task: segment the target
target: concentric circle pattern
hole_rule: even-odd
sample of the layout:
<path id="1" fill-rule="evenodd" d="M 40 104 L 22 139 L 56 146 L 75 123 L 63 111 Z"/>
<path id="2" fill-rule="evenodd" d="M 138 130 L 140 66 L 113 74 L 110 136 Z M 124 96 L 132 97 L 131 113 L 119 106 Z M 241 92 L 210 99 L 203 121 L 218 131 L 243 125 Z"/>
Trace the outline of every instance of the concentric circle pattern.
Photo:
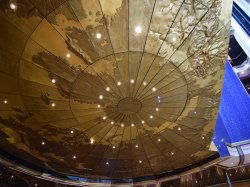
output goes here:
<path id="1" fill-rule="evenodd" d="M 226 4 L 224 0 L 92 0 L 18 0 L 14 2 L 3 0 L 0 4 L 0 102 L 0 149 L 1 153 L 16 161 L 21 161 L 34 168 L 41 168 L 65 174 L 96 178 L 113 178 L 117 179 L 153 176 L 185 169 L 215 154 L 209 148 L 219 105 L 224 65 L 227 54 L 228 36 L 228 21 L 230 17 L 230 3 Z"/>

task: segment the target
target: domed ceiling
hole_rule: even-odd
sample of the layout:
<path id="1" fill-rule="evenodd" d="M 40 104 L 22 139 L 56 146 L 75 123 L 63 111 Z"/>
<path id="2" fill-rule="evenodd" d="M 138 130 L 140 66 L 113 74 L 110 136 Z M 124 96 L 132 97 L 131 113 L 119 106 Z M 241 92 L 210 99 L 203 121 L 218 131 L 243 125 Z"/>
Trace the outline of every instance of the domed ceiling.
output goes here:
<path id="1" fill-rule="evenodd" d="M 215 154 L 209 150 L 218 108 L 223 77 L 224 65 L 227 54 L 228 40 L 228 22 L 231 11 L 231 1 L 215 0 L 59 0 L 19 0 L 15 1 L 1 0 L 0 5 L 0 101 L 0 147 L 1 151 L 36 166 L 62 173 L 98 178 L 135 178 L 145 176 L 154 176 L 190 166 Z"/>

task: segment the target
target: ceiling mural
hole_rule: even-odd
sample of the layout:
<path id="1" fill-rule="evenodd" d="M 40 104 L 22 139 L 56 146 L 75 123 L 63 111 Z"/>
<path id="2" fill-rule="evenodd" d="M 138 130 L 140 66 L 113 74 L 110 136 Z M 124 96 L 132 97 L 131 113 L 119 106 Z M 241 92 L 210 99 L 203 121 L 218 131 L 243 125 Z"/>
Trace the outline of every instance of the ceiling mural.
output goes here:
<path id="1" fill-rule="evenodd" d="M 231 1 L 221 0 L 93 0 L 18 0 L 14 1 L 2 0 L 0 4 L 0 124 L 0 149 L 25 161 L 57 172 L 96 178 L 132 178 L 157 175 L 192 165 L 214 155 L 209 149 L 219 106 L 225 61 L 227 54 L 229 32 L 229 22 L 231 14 Z"/>

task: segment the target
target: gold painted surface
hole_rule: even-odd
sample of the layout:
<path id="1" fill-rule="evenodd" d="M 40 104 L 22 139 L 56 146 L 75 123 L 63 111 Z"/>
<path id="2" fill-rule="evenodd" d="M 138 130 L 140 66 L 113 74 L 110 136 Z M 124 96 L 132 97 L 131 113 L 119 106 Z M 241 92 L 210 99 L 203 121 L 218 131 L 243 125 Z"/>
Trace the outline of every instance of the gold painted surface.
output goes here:
<path id="1" fill-rule="evenodd" d="M 10 9 L 10 0 L 0 1 L 0 139 L 0 149 L 8 153 L 19 157 L 38 166 L 51 169 L 60 172 L 98 178 L 123 178 L 155 175 L 186 167 L 205 159 L 214 154 L 209 149 L 219 106 L 224 69 L 224 63 L 227 55 L 228 39 L 228 22 L 232 3 L 224 0 L 208 0 L 204 1 L 192 0 L 113 0 L 72 0 L 40 1 L 16 0 L 16 10 Z M 137 25 L 141 28 L 141 32 L 136 32 Z"/>

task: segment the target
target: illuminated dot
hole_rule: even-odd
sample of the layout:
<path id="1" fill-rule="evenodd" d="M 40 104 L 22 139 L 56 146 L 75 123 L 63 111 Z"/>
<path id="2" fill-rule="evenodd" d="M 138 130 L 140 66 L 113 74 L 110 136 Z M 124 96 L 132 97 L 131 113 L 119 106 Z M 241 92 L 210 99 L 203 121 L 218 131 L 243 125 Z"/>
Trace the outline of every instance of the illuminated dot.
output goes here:
<path id="1" fill-rule="evenodd" d="M 52 79 L 51 82 L 54 83 L 57 81 L 54 79 Z"/>
<path id="2" fill-rule="evenodd" d="M 195 182 L 198 183 L 197 179 Z"/>
<path id="3" fill-rule="evenodd" d="M 174 152 L 172 152 L 171 155 L 174 155 Z"/>
<path id="4" fill-rule="evenodd" d="M 74 154 L 73 159 L 76 159 L 76 156 Z"/>
<path id="5" fill-rule="evenodd" d="M 154 116 L 150 115 L 150 119 L 153 119 L 153 117 Z"/>
<path id="6" fill-rule="evenodd" d="M 176 41 L 176 37 L 174 37 L 172 39 L 174 43 Z"/>
<path id="7" fill-rule="evenodd" d="M 111 121 L 112 126 L 114 123 L 114 121 Z"/>
<path id="8" fill-rule="evenodd" d="M 144 122 L 146 121 L 141 121 L 142 124 L 146 123 Z"/>
<path id="9" fill-rule="evenodd" d="M 36 183 L 35 186 L 38 186 Z"/>
<path id="10" fill-rule="evenodd" d="M 10 7 L 12 10 L 16 10 L 17 6 L 13 3 L 12 4 L 11 2 Z"/>
<path id="11" fill-rule="evenodd" d="M 90 144 L 94 144 L 94 139 L 92 137 L 90 140 Z"/>
<path id="12" fill-rule="evenodd" d="M 178 130 L 179 131 L 182 129 L 179 127 Z"/>
<path id="13" fill-rule="evenodd" d="M 156 90 L 155 86 L 154 88 L 153 86 L 152 91 L 155 92 Z"/>
<path id="14" fill-rule="evenodd" d="M 45 142 L 44 141 L 40 144 L 45 145 Z"/>
<path id="15" fill-rule="evenodd" d="M 159 108 L 154 109 L 157 111 L 159 111 Z"/>
<path id="16" fill-rule="evenodd" d="M 109 165 L 109 162 L 106 162 L 106 165 Z"/>
<path id="17" fill-rule="evenodd" d="M 102 105 L 97 105 L 97 108 L 100 108 L 101 106 Z"/>
<path id="18" fill-rule="evenodd" d="M 131 126 L 134 127 L 134 124 L 132 122 Z"/>
<path id="19" fill-rule="evenodd" d="M 118 80 L 117 85 L 120 86 L 121 84 L 120 80 L 119 82 Z"/>
<path id="20" fill-rule="evenodd" d="M 115 149 L 117 147 L 114 146 L 111 148 Z"/>
<path id="21" fill-rule="evenodd" d="M 55 103 L 52 103 L 51 106 L 54 107 L 55 107 Z"/>
<path id="22" fill-rule="evenodd" d="M 70 133 L 73 134 L 74 132 L 75 131 L 71 130 Z"/>
<path id="23" fill-rule="evenodd" d="M 69 58 L 72 56 L 68 53 L 67 55 L 66 53 L 66 57 Z"/>
<path id="24" fill-rule="evenodd" d="M 142 163 L 141 159 L 140 161 L 139 159 L 139 163 Z"/>
<path id="25" fill-rule="evenodd" d="M 6 100 L 4 100 L 4 104 L 7 104 L 9 102 Z"/>
<path id="26" fill-rule="evenodd" d="M 143 85 L 146 86 L 148 84 L 145 82 L 143 82 Z"/>
<path id="27" fill-rule="evenodd" d="M 135 84 L 133 83 L 135 82 L 132 78 L 130 82 L 131 84 Z"/>
<path id="28" fill-rule="evenodd" d="M 106 116 L 103 116 L 102 119 L 105 120 L 106 120 Z"/>
<path id="29" fill-rule="evenodd" d="M 13 174 L 12 176 L 11 174 L 11 179 L 14 178 Z"/>
<path id="30" fill-rule="evenodd" d="M 138 148 L 140 146 L 137 145 L 134 147 Z"/>
<path id="31" fill-rule="evenodd" d="M 162 140 L 159 138 L 158 141 L 159 142 Z"/>
<path id="32" fill-rule="evenodd" d="M 96 36 L 97 39 L 101 39 L 102 35 L 99 33 L 97 33 Z"/>
<path id="33" fill-rule="evenodd" d="M 135 28 L 135 32 L 138 34 L 142 32 L 142 28 L 140 26 L 136 26 Z"/>
<path id="34" fill-rule="evenodd" d="M 107 86 L 106 91 L 110 91 L 110 88 L 108 87 Z"/>
<path id="35" fill-rule="evenodd" d="M 203 135 L 202 139 L 204 140 L 205 138 Z"/>
<path id="36" fill-rule="evenodd" d="M 102 100 L 103 99 L 103 95 L 99 95 L 99 99 Z"/>
<path id="37" fill-rule="evenodd" d="M 124 124 L 121 124 L 121 127 L 124 127 Z"/>

